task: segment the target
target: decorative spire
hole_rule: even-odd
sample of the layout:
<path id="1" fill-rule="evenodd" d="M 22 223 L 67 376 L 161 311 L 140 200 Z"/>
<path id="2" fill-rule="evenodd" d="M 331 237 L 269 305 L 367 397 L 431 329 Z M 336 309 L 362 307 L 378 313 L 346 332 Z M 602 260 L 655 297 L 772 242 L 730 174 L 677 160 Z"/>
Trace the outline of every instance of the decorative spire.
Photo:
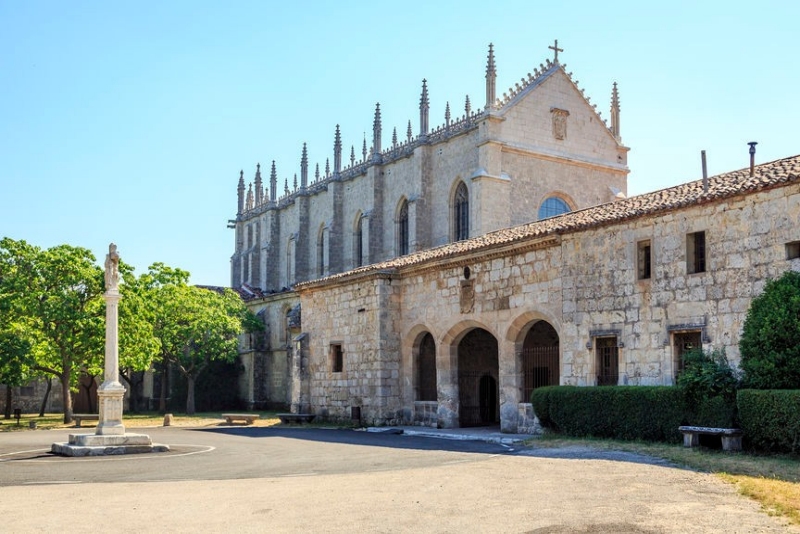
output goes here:
<path id="1" fill-rule="evenodd" d="M 409 144 L 412 140 L 412 130 L 411 121 L 409 118 L 407 129 L 407 141 Z"/>
<path id="2" fill-rule="evenodd" d="M 284 190 L 284 195 L 287 196 L 291 193 L 290 192 L 288 178 L 285 179 Z"/>
<path id="3" fill-rule="evenodd" d="M 248 211 L 253 209 L 254 206 L 253 201 L 254 203 L 253 190 L 253 186 L 252 182 L 248 185 L 248 189 L 246 201 L 246 208 Z"/>
<path id="4" fill-rule="evenodd" d="M 326 158 L 325 174 L 326 178 L 330 176 L 330 167 L 329 158 Z"/>
<path id="5" fill-rule="evenodd" d="M 553 64 L 557 64 L 559 63 L 558 58 L 558 52 L 563 52 L 564 50 L 558 47 L 558 41 L 556 38 L 554 45 L 555 46 L 549 46 L 548 48 L 554 51 L 554 57 Z M 549 64 L 549 59 L 548 62 Z"/>
<path id="6" fill-rule="evenodd" d="M 395 126 L 393 129 L 392 142 L 393 148 L 396 148 L 397 146 L 398 139 L 397 136 L 397 129 Z"/>
<path id="7" fill-rule="evenodd" d="M 363 159 L 362 161 L 366 162 L 367 156 L 367 147 L 365 134 L 364 132 L 364 136 L 362 152 Z"/>
<path id="8" fill-rule="evenodd" d="M 315 176 L 315 182 L 319 181 L 320 177 L 320 170 L 319 163 L 316 163 Z"/>
<path id="9" fill-rule="evenodd" d="M 293 186 L 293 191 L 297 191 L 298 185 L 297 175 L 298 174 L 294 173 Z"/>
<path id="10" fill-rule="evenodd" d="M 255 178 L 255 202 L 256 206 L 262 205 L 263 200 L 263 191 L 261 175 L 260 170 L 260 162 L 257 167 Z"/>
<path id="11" fill-rule="evenodd" d="M 466 95 L 465 104 L 465 118 L 468 120 L 470 116 L 471 112 L 471 105 L 469 95 Z"/>
<path id="12" fill-rule="evenodd" d="M 449 101 L 446 102 L 445 117 L 445 125 L 448 130 L 450 126 L 451 117 L 451 113 L 450 110 Z"/>
<path id="13" fill-rule="evenodd" d="M 275 203 L 277 196 L 277 177 L 275 161 L 274 159 L 272 162 L 270 178 L 270 201 Z"/>
<path id="14" fill-rule="evenodd" d="M 352 168 L 355 164 L 355 158 L 354 145 L 351 144 L 350 164 L 350 165 Z"/>
<path id="15" fill-rule="evenodd" d="M 245 184 L 243 176 L 243 170 L 241 170 L 237 190 L 238 202 L 237 215 L 243 214 L 245 203 Z"/>
<path id="16" fill-rule="evenodd" d="M 308 179 L 308 164 L 307 149 L 307 145 L 305 142 L 303 145 L 301 160 L 301 187 L 304 191 L 307 187 Z M 297 184 L 296 175 L 295 173 L 295 178 L 294 189 L 297 190 Z"/>
<path id="17" fill-rule="evenodd" d="M 423 79 L 422 84 L 422 91 L 420 101 L 420 136 L 427 136 L 429 125 L 429 99 L 426 79 Z"/>
<path id="18" fill-rule="evenodd" d="M 341 170 L 342 150 L 342 145 L 341 141 L 340 128 L 337 123 L 336 127 L 334 145 L 334 175 L 338 176 Z"/>
<path id="19" fill-rule="evenodd" d="M 379 158 L 381 150 L 381 134 L 382 130 L 381 123 L 380 104 L 376 102 L 376 106 L 373 124 L 373 141 L 372 150 L 374 158 Z"/>
<path id="20" fill-rule="evenodd" d="M 493 109 L 496 98 L 496 69 L 493 48 L 493 44 L 490 42 L 486 71 L 486 99 L 485 110 Z"/>
<path id="21" fill-rule="evenodd" d="M 620 124 L 620 104 L 617 86 L 617 82 L 614 82 L 612 90 L 611 109 L 611 131 L 617 141 L 621 141 Z"/>

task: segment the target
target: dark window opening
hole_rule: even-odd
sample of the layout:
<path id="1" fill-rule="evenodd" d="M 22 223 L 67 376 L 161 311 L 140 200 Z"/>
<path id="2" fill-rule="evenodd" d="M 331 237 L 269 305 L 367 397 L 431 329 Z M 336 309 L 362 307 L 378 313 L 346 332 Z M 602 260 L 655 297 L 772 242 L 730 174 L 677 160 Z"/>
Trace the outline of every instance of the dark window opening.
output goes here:
<path id="1" fill-rule="evenodd" d="M 686 243 L 687 249 L 687 274 L 701 273 L 706 271 L 706 245 L 705 232 L 701 231 L 688 234 Z"/>
<path id="2" fill-rule="evenodd" d="M 800 241 L 791 242 L 786 244 L 786 255 L 788 260 L 791 260 L 800 258 Z"/>
<path id="3" fill-rule="evenodd" d="M 356 267 L 363 265 L 363 218 L 359 218 L 357 225 L 355 237 L 355 253 Z"/>
<path id="4" fill-rule="evenodd" d="M 343 372 L 343 350 L 341 344 L 331 344 L 330 347 L 331 360 L 332 372 L 337 373 Z"/>
<path id="5" fill-rule="evenodd" d="M 399 213 L 397 225 L 398 237 L 398 255 L 402 256 L 409 253 L 409 225 L 408 202 L 404 201 Z"/>
<path id="6" fill-rule="evenodd" d="M 688 352 L 695 350 L 702 350 L 701 331 L 688 331 L 686 332 L 679 332 L 673 333 L 673 346 L 674 368 L 675 379 L 676 379 L 685 368 L 684 355 Z"/>
<path id="7" fill-rule="evenodd" d="M 469 236 L 469 204 L 468 191 L 465 184 L 461 182 L 456 189 L 454 200 L 454 241 L 466 240 Z"/>
<path id="8" fill-rule="evenodd" d="M 651 279 L 652 260 L 651 243 L 648 239 L 647 241 L 642 241 L 637 244 L 637 278 L 640 280 Z"/>
<path id="9" fill-rule="evenodd" d="M 603 338 L 597 338 L 595 342 L 598 366 L 597 377 L 597 386 L 613 386 L 618 384 L 619 374 L 619 351 L 616 337 L 607 337 Z"/>

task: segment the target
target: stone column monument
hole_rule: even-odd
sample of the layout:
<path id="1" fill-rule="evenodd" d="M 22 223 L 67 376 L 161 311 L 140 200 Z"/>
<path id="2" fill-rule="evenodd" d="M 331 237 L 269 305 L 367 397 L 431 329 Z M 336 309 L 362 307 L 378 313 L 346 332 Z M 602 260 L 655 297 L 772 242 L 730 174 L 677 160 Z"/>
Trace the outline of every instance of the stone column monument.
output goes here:
<path id="1" fill-rule="evenodd" d="M 99 412 L 99 422 L 96 429 L 96 435 L 122 435 L 126 433 L 122 420 L 123 404 L 125 389 L 119 380 L 118 329 L 118 304 L 121 298 L 119 291 L 119 256 L 116 245 L 111 242 L 105 264 L 105 276 L 106 290 L 104 297 L 106 304 L 106 327 L 104 381 L 98 388 Z"/>
<path id="2" fill-rule="evenodd" d="M 99 420 L 95 434 L 70 434 L 68 443 L 53 443 L 51 449 L 53 453 L 69 456 L 107 455 L 152 452 L 164 452 L 169 450 L 169 445 L 153 444 L 148 435 L 126 433 L 122 420 L 124 395 L 126 390 L 119 380 L 118 325 L 118 304 L 121 298 L 119 290 L 119 255 L 115 244 L 111 242 L 105 262 L 105 278 L 106 290 L 104 297 L 106 304 L 106 328 L 104 381 L 98 389 L 99 405 Z"/>

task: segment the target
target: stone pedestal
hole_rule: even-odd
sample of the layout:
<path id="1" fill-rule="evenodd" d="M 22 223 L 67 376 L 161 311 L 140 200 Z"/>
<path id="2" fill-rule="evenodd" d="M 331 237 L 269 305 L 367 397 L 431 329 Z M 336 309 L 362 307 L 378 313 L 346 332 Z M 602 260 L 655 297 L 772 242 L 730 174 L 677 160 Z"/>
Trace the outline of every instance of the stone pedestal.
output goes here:
<path id="1" fill-rule="evenodd" d="M 127 433 L 120 435 L 74 434 L 69 434 L 69 443 L 52 443 L 51 452 L 62 455 L 75 457 L 158 452 L 169 452 L 169 446 L 160 444 L 153 444 L 148 435 Z"/>

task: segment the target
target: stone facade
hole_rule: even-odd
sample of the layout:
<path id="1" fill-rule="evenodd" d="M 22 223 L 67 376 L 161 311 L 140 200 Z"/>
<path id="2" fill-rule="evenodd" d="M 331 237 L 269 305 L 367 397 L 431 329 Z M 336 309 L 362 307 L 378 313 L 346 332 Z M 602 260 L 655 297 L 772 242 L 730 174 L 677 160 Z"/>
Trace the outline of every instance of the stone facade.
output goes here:
<path id="1" fill-rule="evenodd" d="M 619 103 L 615 91 L 612 100 L 612 126 L 608 128 L 560 62 L 548 60 L 500 98 L 495 98 L 494 52 L 491 45 L 486 70 L 487 100 L 482 110 L 473 111 L 467 99 L 462 117 L 451 117 L 448 104 L 444 125 L 429 129 L 427 81 L 423 81 L 418 132 L 414 137 L 410 123 L 404 141 L 393 135 L 391 146 L 383 149 L 380 107 L 376 106 L 371 151 L 364 146 L 358 162 L 351 147 L 350 165 L 343 165 L 341 134 L 337 125 L 334 141 L 333 168 L 311 175 L 304 145 L 300 160 L 299 184 L 295 175 L 291 190 L 287 179 L 281 196 L 276 166 L 273 160 L 268 179 L 263 181 L 259 165 L 252 183 L 246 189 L 243 172 L 239 179 L 237 216 L 230 226 L 236 231 L 236 246 L 231 261 L 231 283 L 248 299 L 255 299 L 253 311 L 263 311 L 270 330 L 283 322 L 275 307 L 286 298 L 300 304 L 291 287 L 298 283 L 321 278 L 492 231 L 536 220 L 544 201 L 555 198 L 569 211 L 600 204 L 626 192 L 627 150 L 619 136 Z M 280 404 L 286 400 L 284 383 L 289 383 L 287 357 L 294 348 L 285 340 L 271 339 L 260 347 L 244 346 L 242 360 L 246 370 L 240 388 L 251 406 Z M 456 221 L 458 189 L 466 188 L 465 219 Z M 553 129 L 558 114 L 559 132 Z"/>
<path id="2" fill-rule="evenodd" d="M 741 171 L 713 178 L 707 194 L 697 182 L 490 234 L 484 237 L 377 264 L 362 270 L 296 285 L 304 312 L 302 328 L 308 341 L 312 409 L 332 417 L 347 418 L 355 405 L 365 420 L 377 424 L 417 423 L 450 427 L 465 425 L 464 403 L 472 402 L 461 390 L 474 369 L 497 382 L 497 420 L 504 431 L 534 432 L 537 424 L 524 394 L 524 340 L 530 328 L 543 320 L 558 334 L 558 383 L 591 386 L 613 377 L 612 385 L 670 385 L 675 382 L 677 339 L 697 339 L 704 348 L 724 348 L 734 365 L 739 362 L 738 340 L 751 299 L 760 293 L 767 279 L 776 277 L 788 269 L 800 270 L 800 258 L 793 252 L 800 237 L 800 156 L 758 167 L 752 179 Z M 431 403 L 417 401 L 419 343 L 429 333 L 436 342 L 436 421 L 431 420 Z M 704 267 L 695 273 L 690 249 L 698 232 L 705 234 Z M 342 370 L 331 367 L 329 344 L 343 343 L 346 355 Z M 650 276 L 640 270 L 641 243 L 649 241 Z M 604 368 L 603 357 L 612 357 L 613 374 Z M 476 330 L 484 333 L 480 339 L 471 338 Z"/>
<path id="3" fill-rule="evenodd" d="M 265 193 L 258 170 L 254 193 L 245 194 L 244 177 L 240 177 L 232 282 L 253 311 L 261 313 L 269 329 L 268 341 L 260 345 L 244 340 L 242 393 L 251 402 L 286 402 L 292 411 L 374 424 L 412 424 L 447 427 L 499 424 L 504 432 L 536 433 L 540 427 L 528 399 L 532 390 L 545 384 L 604 385 L 672 385 L 679 370 L 681 352 L 694 347 L 724 348 L 734 363 L 738 363 L 738 339 L 749 304 L 768 278 L 800 266 L 800 156 L 759 166 L 751 173 L 738 171 L 626 199 L 627 149 L 620 141 L 618 88 L 612 91 L 611 126 L 607 127 L 559 62 L 549 62 L 497 100 L 492 47 L 486 70 L 487 105 L 439 127 L 428 130 L 426 83 L 420 99 L 420 133 L 382 151 L 380 109 L 376 109 L 371 153 L 342 169 L 340 131 L 335 132 L 333 171 L 308 184 L 308 164 L 303 151 L 299 188 L 278 198 L 274 169 Z M 558 215 L 544 211 L 552 201 Z"/>

